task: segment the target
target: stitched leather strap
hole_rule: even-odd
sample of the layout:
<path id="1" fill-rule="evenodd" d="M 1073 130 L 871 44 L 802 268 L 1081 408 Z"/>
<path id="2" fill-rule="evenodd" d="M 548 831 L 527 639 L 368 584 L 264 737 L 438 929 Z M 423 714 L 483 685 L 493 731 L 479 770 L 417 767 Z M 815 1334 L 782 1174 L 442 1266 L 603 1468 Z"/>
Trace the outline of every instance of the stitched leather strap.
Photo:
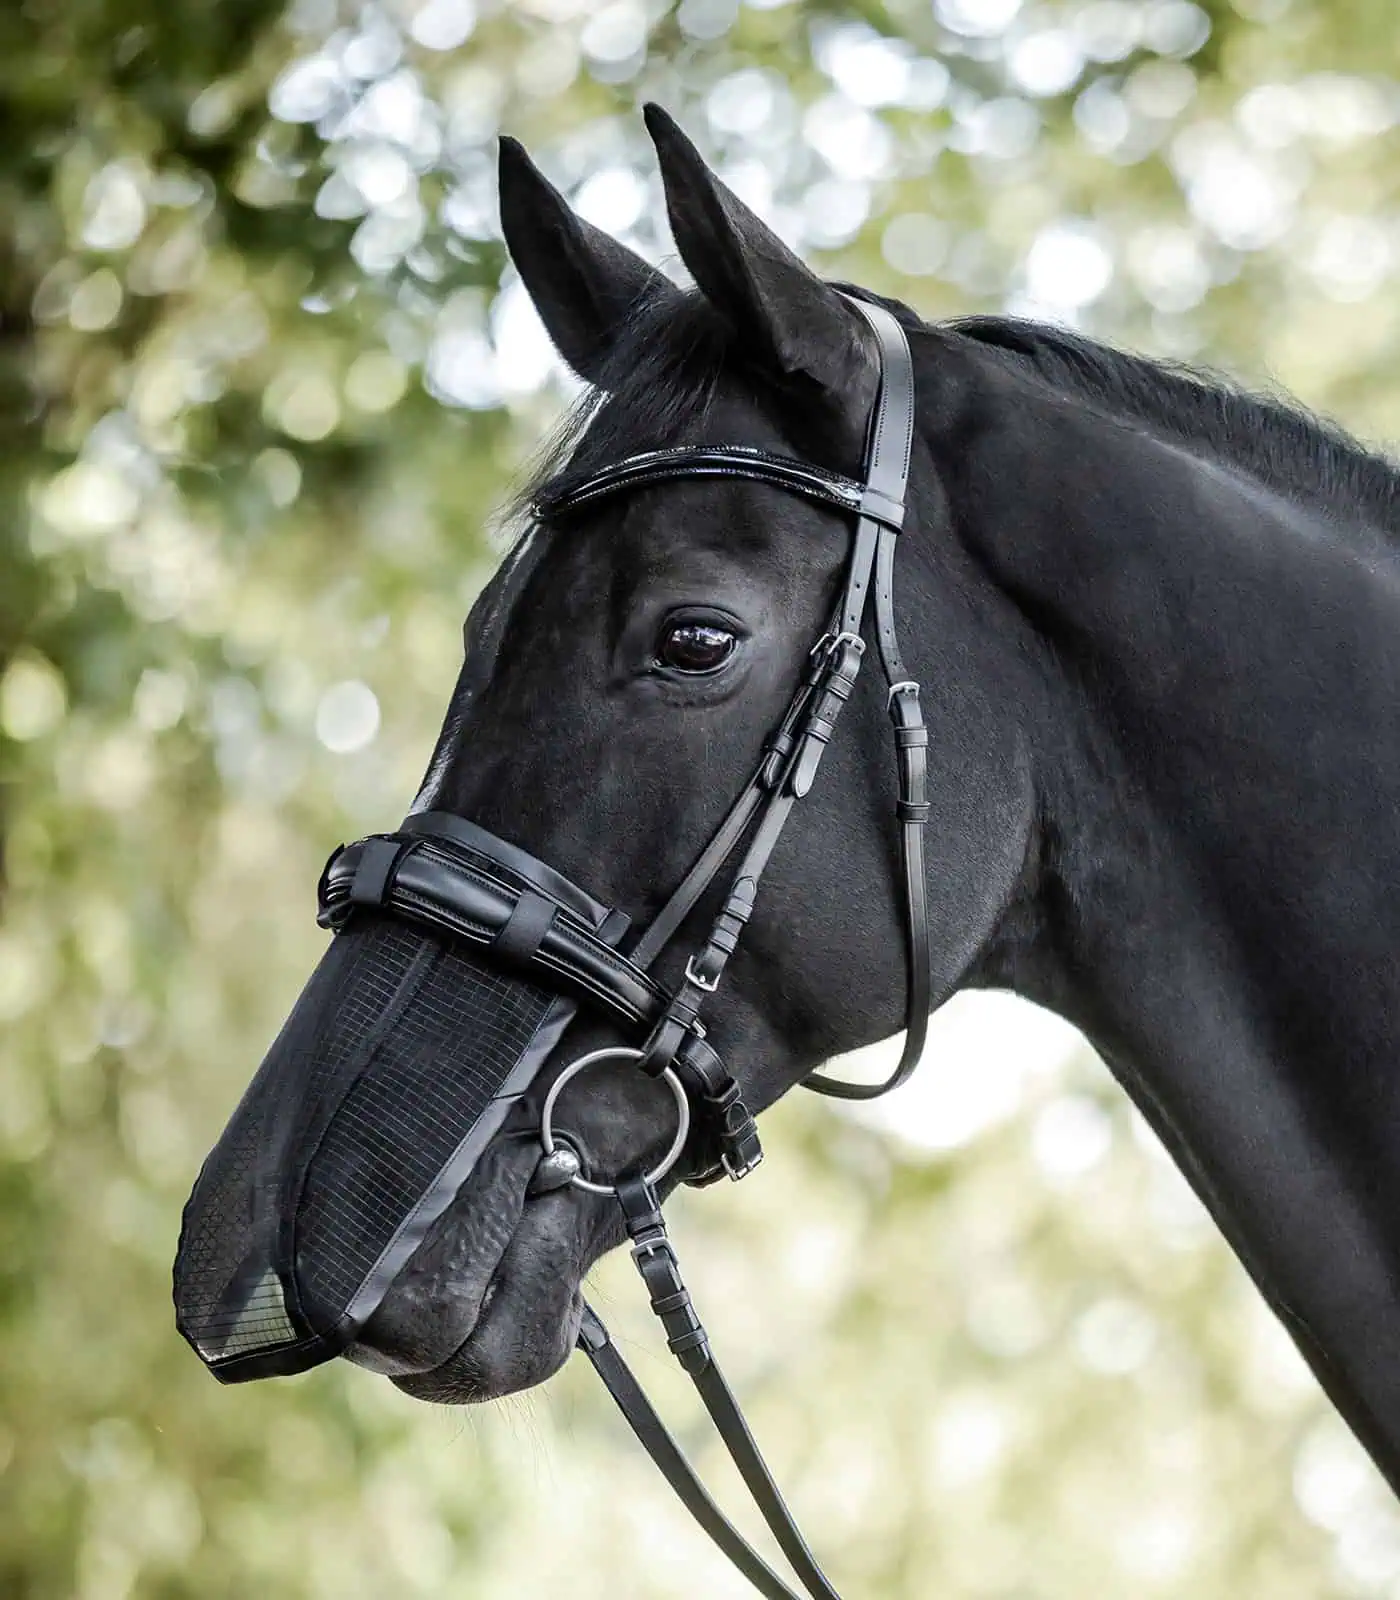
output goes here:
<path id="1" fill-rule="evenodd" d="M 450 836 L 420 827 L 414 833 L 377 836 L 340 848 L 331 858 L 321 878 L 319 923 L 339 930 L 357 908 L 374 907 L 467 945 L 514 957 L 513 964 L 534 981 L 563 990 L 606 1010 L 627 1024 L 650 1023 L 661 1014 L 667 998 L 656 983 L 612 946 L 627 928 L 627 918 L 593 901 L 591 922 L 570 908 L 581 903 L 578 890 L 561 906 L 559 897 L 512 881 L 482 841 L 467 855 Z M 382 871 L 386 844 L 395 851 L 392 873 Z M 559 907 L 552 917 L 545 914 L 548 906 Z"/>
<path id="2" fill-rule="evenodd" d="M 647 1289 L 651 1307 L 666 1329 L 669 1345 L 692 1380 L 714 1426 L 741 1475 L 753 1501 L 811 1600 L 841 1600 L 826 1578 L 792 1516 L 710 1348 L 707 1335 L 695 1313 L 664 1224 L 657 1195 L 643 1180 L 634 1179 L 618 1184 L 618 1197 L 632 1244 L 633 1259 Z M 624 1381 L 615 1388 L 613 1379 L 626 1369 L 619 1356 L 600 1364 L 593 1344 L 600 1336 L 605 1349 L 608 1336 L 597 1318 L 586 1313 L 579 1343 L 594 1364 L 640 1441 L 702 1525 L 696 1489 L 712 1511 L 714 1506 L 682 1456 L 676 1477 L 677 1462 L 662 1448 L 660 1455 L 652 1446 L 658 1442 L 653 1424 L 660 1424 L 651 1407 L 639 1410 Z M 730 1549 L 730 1535 L 772 1580 L 773 1574 L 720 1516 L 727 1534 L 722 1541 L 708 1525 L 707 1530 L 762 1592 L 790 1596 L 786 1588 L 768 1589 Z"/>
<path id="3" fill-rule="evenodd" d="M 906 950 L 907 986 L 905 1039 L 898 1064 L 885 1080 L 872 1084 L 844 1081 L 815 1072 L 804 1081 L 804 1086 L 827 1097 L 854 1100 L 875 1099 L 904 1083 L 920 1063 L 926 1041 L 931 999 L 930 947 L 923 833 L 930 811 L 927 794 L 927 733 L 920 706 L 918 684 L 911 679 L 899 648 L 894 611 L 894 561 L 898 529 L 890 525 L 872 526 L 874 567 L 873 606 L 877 647 L 888 688 L 887 703 L 894 730 L 899 778 L 896 812 L 899 826 L 901 898 Z M 907 339 L 901 326 L 888 312 L 865 301 L 852 302 L 873 330 L 881 353 L 882 385 L 871 423 L 866 472 L 872 485 L 903 498 L 907 492 L 915 418 L 915 388 Z M 853 592 L 854 572 L 847 586 L 847 610 L 867 596 Z M 857 529 L 857 546 L 865 523 Z"/>
<path id="4" fill-rule="evenodd" d="M 816 1072 L 804 1080 L 804 1087 L 831 1098 L 858 1102 L 877 1098 L 903 1084 L 917 1068 L 925 1049 L 931 1004 L 931 979 L 924 836 L 929 810 L 926 779 L 928 738 L 918 701 L 918 685 L 909 680 L 893 685 L 889 694 L 889 708 L 894 727 L 899 768 L 899 797 L 897 804 L 903 890 L 903 912 L 908 978 L 905 1039 L 897 1065 L 886 1079 L 873 1083 L 841 1080 Z"/>
<path id="5" fill-rule="evenodd" d="M 647 969 L 673 937 L 747 829 L 764 796 L 761 767 L 748 783 L 681 883 L 646 928 L 629 953 L 630 960 L 640 968 Z"/>
<path id="6" fill-rule="evenodd" d="M 642 1389 L 594 1311 L 585 1303 L 578 1345 L 592 1365 L 637 1439 L 694 1519 L 730 1561 L 766 1600 L 801 1600 L 734 1527 L 713 1500 Z"/>

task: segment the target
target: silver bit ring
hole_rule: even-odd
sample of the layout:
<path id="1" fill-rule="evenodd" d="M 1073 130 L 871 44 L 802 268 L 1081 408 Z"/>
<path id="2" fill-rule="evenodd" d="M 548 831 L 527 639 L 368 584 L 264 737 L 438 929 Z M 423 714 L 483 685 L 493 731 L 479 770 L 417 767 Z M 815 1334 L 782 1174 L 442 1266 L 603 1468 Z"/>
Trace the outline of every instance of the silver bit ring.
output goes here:
<path id="1" fill-rule="evenodd" d="M 553 1130 L 553 1116 L 558 1098 L 568 1083 L 585 1069 L 606 1060 L 641 1060 L 644 1054 L 643 1050 L 619 1046 L 598 1049 L 579 1057 L 564 1068 L 554 1081 L 547 1094 L 541 1112 L 539 1139 L 545 1155 L 551 1155 L 557 1147 Z M 644 1183 L 653 1187 L 666 1177 L 679 1160 L 689 1135 L 691 1118 L 689 1100 L 684 1087 L 674 1070 L 668 1066 L 658 1076 L 671 1089 L 677 1107 L 678 1127 L 671 1144 L 654 1168 L 644 1174 Z M 605 1196 L 616 1195 L 616 1185 L 597 1183 L 577 1173 L 570 1180 L 571 1184 L 589 1193 Z"/>

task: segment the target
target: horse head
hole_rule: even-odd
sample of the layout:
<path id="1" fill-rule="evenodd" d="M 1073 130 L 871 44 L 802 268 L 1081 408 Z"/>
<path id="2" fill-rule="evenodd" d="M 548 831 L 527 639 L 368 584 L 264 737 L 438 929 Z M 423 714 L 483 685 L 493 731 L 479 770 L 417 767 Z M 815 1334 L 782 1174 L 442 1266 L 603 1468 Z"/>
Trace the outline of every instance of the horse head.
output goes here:
<path id="1" fill-rule="evenodd" d="M 570 490 L 637 452 L 731 446 L 857 480 L 882 373 L 870 323 L 850 297 L 811 272 L 710 172 L 673 122 L 650 112 L 675 242 L 696 286 L 686 290 L 576 216 L 515 143 L 501 147 L 501 214 L 512 258 L 562 356 L 591 387 L 571 440 L 527 498 L 536 513 L 467 619 L 465 660 L 415 812 L 460 820 L 551 869 L 640 930 L 666 902 L 744 787 L 805 676 L 850 563 L 853 519 L 839 507 L 748 476 L 696 475 L 575 502 Z M 612 1200 L 568 1185 L 529 1198 L 543 1095 L 569 1059 L 622 1041 L 615 1017 L 584 1009 L 560 1040 L 557 1015 L 540 1021 L 540 1068 L 459 1177 L 415 1223 L 412 1254 L 392 1274 L 357 1233 L 383 1201 L 375 1135 L 446 1094 L 431 1043 L 466 1058 L 500 1049 L 489 973 L 478 996 L 450 951 L 426 977 L 422 950 L 437 943 L 361 909 L 347 926 L 245 1101 L 236 1168 L 279 1207 L 284 1259 L 231 1264 L 219 1303 L 242 1331 L 211 1352 L 222 1360 L 246 1350 L 248 1314 L 295 1278 L 294 1295 L 327 1296 L 367 1250 L 377 1289 L 331 1306 L 353 1359 L 425 1398 L 486 1400 L 543 1380 L 565 1359 L 578 1334 L 583 1274 L 623 1233 Z M 895 1033 L 903 1023 L 907 976 L 892 815 L 896 798 L 883 693 L 859 684 L 813 791 L 767 863 L 751 920 L 705 1013 L 704 1036 L 756 1113 L 836 1054 Z M 934 756 L 924 810 L 932 916 L 931 1002 L 951 992 L 986 948 L 1023 875 L 1032 811 L 1014 723 L 991 692 L 1007 649 L 989 624 L 977 574 L 950 534 L 947 503 L 929 456 L 915 437 L 900 550 L 900 609 L 919 624 L 913 659 L 925 682 Z M 647 1165 L 673 1138 L 675 1109 L 664 1088 L 619 1060 L 568 1086 L 553 1118 L 588 1174 L 615 1175 Z M 660 992 L 673 993 L 723 891 L 717 878 L 650 967 Z M 186 1223 L 206 1259 L 239 1256 L 207 1213 L 224 1190 L 208 1177 Z M 314 1106 L 338 1072 L 350 1110 Z M 697 1172 L 691 1148 L 669 1181 Z M 353 1123 L 366 1147 L 336 1144 Z"/>

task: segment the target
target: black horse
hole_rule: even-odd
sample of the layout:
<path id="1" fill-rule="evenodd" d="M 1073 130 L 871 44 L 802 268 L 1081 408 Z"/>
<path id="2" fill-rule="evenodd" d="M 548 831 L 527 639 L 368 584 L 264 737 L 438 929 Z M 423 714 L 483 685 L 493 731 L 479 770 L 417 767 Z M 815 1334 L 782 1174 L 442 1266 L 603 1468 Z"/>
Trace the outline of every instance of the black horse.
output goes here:
<path id="1" fill-rule="evenodd" d="M 1172 1152 L 1341 1411 L 1393 1484 L 1400 1485 L 1400 976 L 1400 578 L 1396 470 L 1312 417 L 1051 329 L 998 317 L 927 327 L 905 307 L 882 301 L 907 331 L 919 399 L 909 506 L 898 557 L 898 617 L 931 732 L 927 886 L 933 926 L 933 1003 L 968 985 L 1008 987 L 1082 1027 Z M 802 672 L 846 564 L 850 524 L 834 511 L 746 478 L 648 485 L 523 536 L 468 618 L 466 659 L 417 808 L 469 819 L 553 866 L 643 926 L 675 887 L 741 787 Z M 711 174 L 671 122 L 651 113 L 672 230 L 697 287 L 686 291 L 576 216 L 513 142 L 501 147 L 501 212 L 510 253 L 559 351 L 594 392 L 533 502 L 641 449 L 742 442 L 858 475 L 879 372 L 866 319 L 803 264 Z M 816 787 L 775 852 L 753 920 L 706 1017 L 710 1034 L 755 1109 L 770 1104 L 828 1059 L 902 1026 L 906 976 L 889 817 L 894 798 L 882 697 L 861 682 Z M 415 1396 L 450 1403 L 485 1401 L 545 1380 L 576 1344 L 583 1273 L 624 1235 L 616 1204 L 567 1188 L 525 1201 L 540 1149 L 511 1123 L 494 1139 L 347 1352 Z M 639 1074 L 618 1068 L 573 1089 L 569 1125 L 590 1170 L 622 1172 L 667 1143 L 672 1109 Z M 583 1018 L 552 1063 L 618 1040 L 609 1022 Z M 680 982 L 684 940 L 656 964 L 665 986 Z M 529 1096 L 536 1128 L 548 1067 Z"/>

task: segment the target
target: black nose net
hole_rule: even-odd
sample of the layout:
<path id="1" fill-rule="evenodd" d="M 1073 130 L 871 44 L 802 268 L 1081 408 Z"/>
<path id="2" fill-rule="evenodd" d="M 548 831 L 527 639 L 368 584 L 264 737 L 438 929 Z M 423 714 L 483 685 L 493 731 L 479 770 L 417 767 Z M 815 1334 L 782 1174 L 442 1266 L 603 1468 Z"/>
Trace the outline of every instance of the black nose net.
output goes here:
<path id="1" fill-rule="evenodd" d="M 483 949 L 357 904 L 349 911 L 198 1178 L 185 1211 L 174 1282 L 178 1326 L 206 1363 L 226 1382 L 301 1371 L 336 1355 L 350 1344 L 554 1048 L 576 1009 L 574 1000 L 529 980 Z M 471 868 L 516 910 L 522 905 L 552 922 L 563 909 L 499 865 L 454 848 L 458 870 Z M 569 918 L 615 938 L 626 922 L 553 876 L 551 887 L 570 889 Z"/>

